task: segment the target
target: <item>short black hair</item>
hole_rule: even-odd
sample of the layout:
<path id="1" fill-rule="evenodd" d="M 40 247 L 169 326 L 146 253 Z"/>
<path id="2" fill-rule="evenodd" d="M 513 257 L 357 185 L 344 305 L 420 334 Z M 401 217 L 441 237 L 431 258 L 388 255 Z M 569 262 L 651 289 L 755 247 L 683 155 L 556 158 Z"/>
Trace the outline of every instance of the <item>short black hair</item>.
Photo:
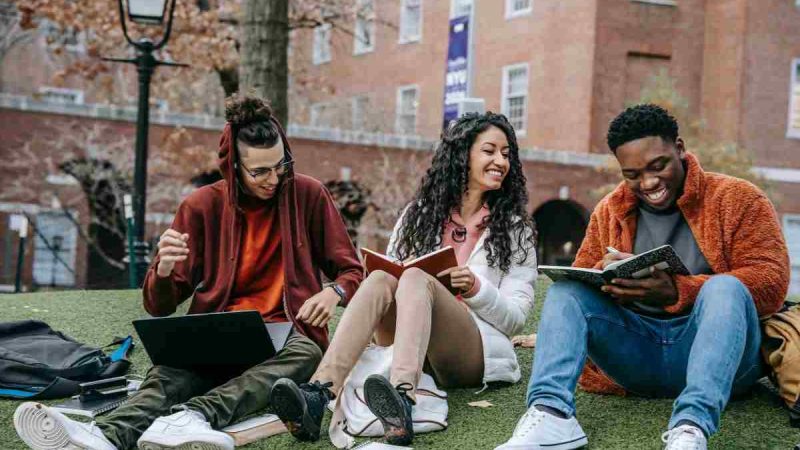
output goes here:
<path id="1" fill-rule="evenodd" d="M 677 121 L 665 109 L 653 104 L 640 104 L 626 109 L 621 113 L 610 123 L 607 135 L 607 142 L 611 152 L 616 152 L 617 148 L 631 141 L 646 137 L 657 136 L 668 142 L 675 143 L 679 134 L 679 127 Z"/>
<path id="2" fill-rule="evenodd" d="M 281 137 L 271 108 L 266 100 L 251 94 L 234 94 L 225 101 L 225 110 L 226 119 L 232 126 L 235 133 L 236 139 L 250 146 L 264 148 L 273 147 Z"/>

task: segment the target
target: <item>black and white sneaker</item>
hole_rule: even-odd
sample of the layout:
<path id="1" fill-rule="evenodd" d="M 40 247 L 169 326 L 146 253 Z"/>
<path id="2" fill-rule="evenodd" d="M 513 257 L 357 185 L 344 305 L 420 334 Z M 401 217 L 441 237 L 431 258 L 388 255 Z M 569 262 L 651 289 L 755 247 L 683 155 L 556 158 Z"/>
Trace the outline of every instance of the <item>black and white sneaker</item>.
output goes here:
<path id="1" fill-rule="evenodd" d="M 410 444 L 414 437 L 412 418 L 412 401 L 406 393 L 414 387 L 409 384 L 404 383 L 395 387 L 384 377 L 380 375 L 371 375 L 366 380 L 364 385 L 365 401 L 370 410 L 382 423 L 384 430 L 384 436 L 388 444 L 404 446 Z"/>
<path id="2" fill-rule="evenodd" d="M 330 390 L 332 383 L 323 383 L 315 382 L 298 385 L 289 378 L 278 379 L 273 386 L 270 396 L 269 402 L 275 413 L 285 425 L 294 438 L 300 441 L 319 441 L 321 425 L 326 406 L 333 396 Z"/>
<path id="3" fill-rule="evenodd" d="M 532 405 L 519 421 L 510 439 L 505 443 L 495 448 L 495 450 L 568 450 L 577 449 L 587 445 L 588 441 L 586 435 L 575 417 L 561 418 L 539 409 Z"/>

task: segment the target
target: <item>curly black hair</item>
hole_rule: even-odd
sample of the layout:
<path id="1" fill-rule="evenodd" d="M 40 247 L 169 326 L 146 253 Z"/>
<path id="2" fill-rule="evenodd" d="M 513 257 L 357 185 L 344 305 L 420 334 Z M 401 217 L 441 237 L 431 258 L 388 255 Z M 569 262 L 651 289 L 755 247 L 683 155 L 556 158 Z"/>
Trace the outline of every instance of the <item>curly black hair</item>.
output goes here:
<path id="1" fill-rule="evenodd" d="M 243 95 L 234 94 L 225 100 L 225 118 L 231 124 L 237 140 L 254 147 L 272 147 L 279 141 L 280 135 L 272 110 L 267 101 L 254 95 L 247 94 Z"/>
<path id="2" fill-rule="evenodd" d="M 653 104 L 640 104 L 626 109 L 615 118 L 610 124 L 607 136 L 607 142 L 611 152 L 616 152 L 617 148 L 631 141 L 646 137 L 658 136 L 668 142 L 675 143 L 679 134 L 679 127 L 677 121 L 665 109 Z"/>
<path id="3" fill-rule="evenodd" d="M 519 157 L 519 151 L 514 129 L 504 115 L 488 112 L 484 114 L 471 113 L 465 114 L 444 131 L 433 156 L 432 162 L 405 214 L 400 228 L 396 252 L 401 261 L 415 255 L 424 255 L 441 247 L 443 229 L 450 219 L 452 209 L 460 207 L 463 195 L 468 190 L 470 148 L 478 135 L 493 126 L 503 131 L 509 143 L 509 159 L 510 167 L 500 189 L 487 192 L 484 198 L 490 211 L 485 223 L 490 232 L 483 245 L 488 253 L 487 261 L 491 267 L 498 267 L 506 273 L 513 262 L 524 262 L 535 246 L 536 232 L 534 223 L 526 211 L 527 197 L 526 180 Z"/>

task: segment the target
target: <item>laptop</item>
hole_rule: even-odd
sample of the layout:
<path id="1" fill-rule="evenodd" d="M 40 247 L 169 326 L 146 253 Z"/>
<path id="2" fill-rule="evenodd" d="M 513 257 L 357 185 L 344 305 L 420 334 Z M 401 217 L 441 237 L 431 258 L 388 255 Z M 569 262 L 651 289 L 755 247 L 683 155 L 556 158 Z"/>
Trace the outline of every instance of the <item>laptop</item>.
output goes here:
<path id="1" fill-rule="evenodd" d="M 220 370 L 225 371 L 246 369 L 273 357 L 286 341 L 291 330 L 291 323 L 271 324 L 264 324 L 262 317 L 256 310 L 200 314 L 195 314 L 172 317 L 136 319 L 132 323 L 145 349 L 153 364 L 196 370 Z"/>

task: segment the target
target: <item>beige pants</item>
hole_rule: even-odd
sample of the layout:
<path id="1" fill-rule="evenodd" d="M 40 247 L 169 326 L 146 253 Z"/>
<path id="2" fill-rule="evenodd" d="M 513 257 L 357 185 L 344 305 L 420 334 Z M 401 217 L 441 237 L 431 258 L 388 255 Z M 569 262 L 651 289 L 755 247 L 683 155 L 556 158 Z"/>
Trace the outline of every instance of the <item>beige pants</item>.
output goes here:
<path id="1" fill-rule="evenodd" d="M 444 387 L 468 387 L 481 385 L 484 371 L 482 340 L 478 328 L 466 305 L 458 301 L 437 279 L 418 269 L 413 268 L 404 272 L 399 281 L 384 271 L 373 271 L 361 285 L 345 310 L 329 348 L 311 381 L 333 382 L 332 392 L 338 393 L 344 381 L 373 336 L 378 345 L 385 346 L 394 344 L 390 381 L 394 386 L 406 382 L 415 388 L 421 375 L 426 356 L 437 382 Z M 415 398 L 414 392 L 410 391 L 411 398 Z"/>

